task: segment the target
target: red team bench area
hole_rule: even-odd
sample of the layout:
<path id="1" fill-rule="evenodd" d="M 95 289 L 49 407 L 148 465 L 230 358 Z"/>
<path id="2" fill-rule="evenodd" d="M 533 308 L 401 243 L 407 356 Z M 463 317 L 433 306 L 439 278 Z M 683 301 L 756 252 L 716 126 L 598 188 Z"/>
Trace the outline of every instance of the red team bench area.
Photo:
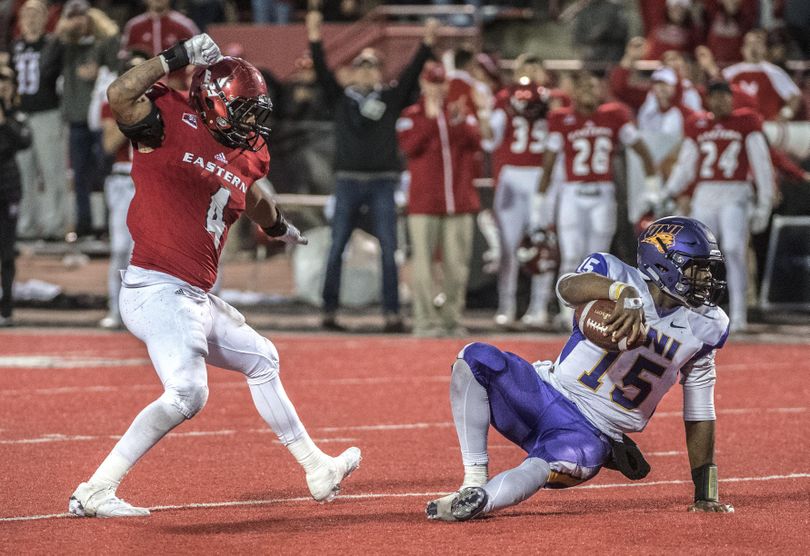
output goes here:
<path id="1" fill-rule="evenodd" d="M 810 345 L 729 343 L 718 355 L 716 460 L 719 466 L 721 498 L 735 505 L 736 514 L 687 514 L 693 490 L 685 448 L 679 386 L 664 399 L 646 431 L 634 437 L 653 467 L 646 479 L 632 483 L 615 471 L 603 470 L 591 482 L 563 491 L 542 491 L 519 506 L 467 524 L 434 523 L 424 519 L 425 502 L 458 487 L 463 474 L 448 399 L 450 366 L 465 341 L 385 338 L 271 335 L 281 354 L 281 377 L 312 437 L 332 454 L 357 444 L 365 457 L 334 503 L 320 505 L 311 500 L 299 467 L 256 413 L 242 375 L 209 367 L 210 397 L 203 413 L 178 427 L 133 470 L 118 492 L 121 497 L 152 509 L 151 517 L 116 520 L 85 520 L 67 516 L 67 500 L 76 484 L 90 474 L 128 422 L 162 391 L 143 345 L 131 335 L 88 331 L 69 333 L 44 329 L 34 333 L 24 330 L 4 335 L 0 355 L 0 554 L 49 554 L 91 550 L 102 553 L 279 553 L 321 554 L 522 553 L 810 553 L 807 507 L 810 490 L 810 445 L 805 434 L 810 421 L 806 379 L 810 370 Z M 556 358 L 564 340 L 497 338 L 492 342 L 529 360 Z M 491 474 L 517 465 L 525 454 L 493 431 L 490 437 Z"/>

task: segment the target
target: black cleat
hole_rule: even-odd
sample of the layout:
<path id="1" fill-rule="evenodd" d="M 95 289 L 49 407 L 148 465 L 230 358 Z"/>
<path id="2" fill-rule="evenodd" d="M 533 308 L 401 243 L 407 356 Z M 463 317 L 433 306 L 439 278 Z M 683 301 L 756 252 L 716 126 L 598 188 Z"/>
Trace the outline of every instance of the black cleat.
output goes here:
<path id="1" fill-rule="evenodd" d="M 466 487 L 461 490 L 458 495 L 451 503 L 450 512 L 456 521 L 466 521 L 474 518 L 482 513 L 488 501 L 488 496 L 483 487 Z"/>

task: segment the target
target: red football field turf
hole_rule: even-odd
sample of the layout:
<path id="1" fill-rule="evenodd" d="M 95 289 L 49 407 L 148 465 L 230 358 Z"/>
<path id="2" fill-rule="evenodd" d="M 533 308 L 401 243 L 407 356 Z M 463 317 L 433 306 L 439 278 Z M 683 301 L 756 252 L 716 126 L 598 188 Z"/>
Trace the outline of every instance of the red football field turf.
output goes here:
<path id="1" fill-rule="evenodd" d="M 324 450 L 334 454 L 353 444 L 363 448 L 362 467 L 344 483 L 342 494 L 334 503 L 320 505 L 309 499 L 301 471 L 257 415 L 241 374 L 211 368 L 209 404 L 197 418 L 180 426 L 143 459 L 123 482 L 118 494 L 134 503 L 156 509 L 148 519 L 98 520 L 66 517 L 67 499 L 77 484 L 88 477 L 140 409 L 162 392 L 141 344 L 126 333 L 40 331 L 0 333 L 0 554 L 107 553 L 270 553 L 274 554 L 525 553 L 762 553 L 805 554 L 810 552 L 810 442 L 809 438 L 810 345 L 729 344 L 718 356 L 718 435 L 716 459 L 721 473 L 721 497 L 737 506 L 735 515 L 690 514 L 685 511 L 692 494 L 680 409 L 680 386 L 676 386 L 661 405 L 646 432 L 635 436 L 653 466 L 647 479 L 633 484 L 609 469 L 585 485 L 563 491 L 542 491 L 525 503 L 484 520 L 463 524 L 427 523 L 423 511 L 426 501 L 457 487 L 462 475 L 448 399 L 449 367 L 466 340 L 429 340 L 386 337 L 276 336 L 285 386 L 310 432 Z M 564 340 L 538 342 L 523 338 L 489 340 L 530 360 L 555 357 Z M 519 463 L 524 454 L 493 431 L 490 437 L 492 474 Z"/>

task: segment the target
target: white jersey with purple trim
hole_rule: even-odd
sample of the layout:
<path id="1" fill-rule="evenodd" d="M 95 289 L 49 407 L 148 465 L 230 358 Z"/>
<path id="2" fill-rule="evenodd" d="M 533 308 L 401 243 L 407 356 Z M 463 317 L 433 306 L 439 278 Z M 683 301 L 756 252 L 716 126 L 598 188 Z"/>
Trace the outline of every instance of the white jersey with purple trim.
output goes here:
<path id="1" fill-rule="evenodd" d="M 541 376 L 575 404 L 599 430 L 618 440 L 621 434 L 643 430 L 663 396 L 679 378 L 684 389 L 684 419 L 691 421 L 715 420 L 713 396 L 715 379 L 714 353 L 726 342 L 729 320 L 724 311 L 718 307 L 703 307 L 696 309 L 681 307 L 659 314 L 649 293 L 644 274 L 639 270 L 606 253 L 594 253 L 587 257 L 576 272 L 581 273 L 593 272 L 633 286 L 641 293 L 649 332 L 644 345 L 633 350 L 621 352 L 606 352 L 585 338 L 575 322 L 573 332 L 553 367 L 540 365 L 535 366 Z"/>

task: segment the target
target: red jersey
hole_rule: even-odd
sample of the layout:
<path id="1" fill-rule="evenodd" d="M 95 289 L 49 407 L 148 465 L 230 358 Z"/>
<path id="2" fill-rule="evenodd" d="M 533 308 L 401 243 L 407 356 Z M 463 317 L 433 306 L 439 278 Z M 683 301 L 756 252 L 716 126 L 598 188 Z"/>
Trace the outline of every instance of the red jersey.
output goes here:
<path id="1" fill-rule="evenodd" d="M 167 14 L 159 17 L 147 12 L 130 19 L 126 24 L 122 36 L 121 47 L 124 52 L 132 49 L 145 50 L 147 54 L 154 56 L 182 40 L 188 39 L 201 32 L 191 19 L 176 11 L 170 10 Z"/>
<path id="2" fill-rule="evenodd" d="M 692 114 L 687 120 L 685 126 L 685 136 L 695 142 L 699 152 L 697 164 L 697 180 L 717 182 L 743 182 L 748 180 L 750 169 L 746 146 L 746 139 L 750 133 L 762 132 L 762 119 L 754 112 L 747 109 L 737 109 L 724 119 L 718 119 L 711 113 L 705 112 Z"/>
<path id="3" fill-rule="evenodd" d="M 132 159 L 132 146 L 130 142 L 126 142 L 116 151 L 114 159 L 115 163 L 131 163 Z M 102 105 L 101 110 L 101 119 L 103 120 L 108 119 L 115 120 L 115 118 L 110 107 L 109 103 L 105 101 Z"/>
<path id="4" fill-rule="evenodd" d="M 495 134 L 503 138 L 493 152 L 492 156 L 494 173 L 496 177 L 501 168 L 506 165 L 526 167 L 541 167 L 548 128 L 545 118 L 530 120 L 518 113 L 512 106 L 510 101 L 511 97 L 508 90 L 503 90 L 496 98 L 495 109 L 493 113 L 493 127 L 499 127 Z"/>
<path id="5" fill-rule="evenodd" d="M 160 111 L 164 126 L 164 138 L 161 146 L 155 149 L 137 145 L 133 160 L 132 175 L 136 191 L 128 213 L 127 223 L 134 241 L 134 248 L 131 261 L 133 265 L 170 274 L 207 291 L 212 287 L 216 278 L 219 257 L 230 227 L 245 209 L 245 194 L 254 181 L 265 176 L 269 169 L 269 154 L 264 146 L 257 152 L 227 147 L 217 141 L 182 94 L 157 84 L 148 95 Z"/>
<path id="6" fill-rule="evenodd" d="M 620 142 L 627 145 L 634 144 L 639 138 L 638 131 L 632 121 L 629 109 L 624 105 L 617 103 L 608 103 L 600 105 L 592 114 L 586 116 L 578 112 L 574 108 L 562 108 L 552 111 L 548 118 L 549 134 L 545 149 L 555 152 L 565 151 L 565 163 L 566 181 L 590 183 L 603 182 L 612 182 L 612 157 L 615 146 Z"/>
<path id="7" fill-rule="evenodd" d="M 405 109 L 397 123 L 397 129 L 400 148 L 406 156 L 411 177 L 408 210 L 409 214 L 447 215 L 478 212 L 480 206 L 478 194 L 473 182 L 475 170 L 475 157 L 480 149 L 480 134 L 477 121 L 469 114 L 462 121 L 452 122 L 447 111 L 434 119 L 426 117 L 424 103 L 420 102 Z"/>
<path id="8" fill-rule="evenodd" d="M 801 94 L 798 87 L 782 69 L 768 62 L 752 63 L 741 62 L 724 69 L 722 75 L 728 82 L 739 87 L 743 92 L 755 98 L 758 102 L 757 110 L 763 117 L 767 121 L 775 120 L 786 101 L 790 98 Z"/>

